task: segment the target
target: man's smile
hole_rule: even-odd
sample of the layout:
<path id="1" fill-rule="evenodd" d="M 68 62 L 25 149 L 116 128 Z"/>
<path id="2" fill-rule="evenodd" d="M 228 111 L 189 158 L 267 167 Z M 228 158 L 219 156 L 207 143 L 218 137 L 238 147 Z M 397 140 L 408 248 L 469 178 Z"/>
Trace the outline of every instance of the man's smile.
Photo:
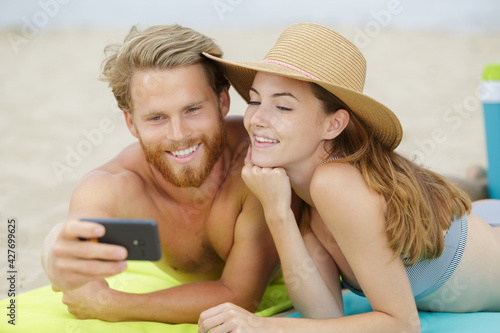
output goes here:
<path id="1" fill-rule="evenodd" d="M 198 143 L 198 144 L 189 148 L 179 150 L 175 151 L 168 151 L 168 153 L 178 158 L 184 158 L 189 156 L 193 154 L 197 151 L 201 144 L 202 143 Z"/>

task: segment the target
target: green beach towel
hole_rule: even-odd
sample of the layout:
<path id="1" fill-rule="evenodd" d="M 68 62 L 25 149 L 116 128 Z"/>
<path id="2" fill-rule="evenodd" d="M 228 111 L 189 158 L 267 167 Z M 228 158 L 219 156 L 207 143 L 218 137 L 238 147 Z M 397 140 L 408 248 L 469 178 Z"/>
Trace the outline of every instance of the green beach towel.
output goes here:
<path id="1" fill-rule="evenodd" d="M 153 322 L 124 322 L 112 323 L 94 319 L 86 320 L 79 320 L 69 313 L 66 306 L 62 302 L 62 293 L 56 293 L 52 291 L 51 286 L 45 286 L 16 296 L 15 325 L 9 324 L 9 309 L 10 299 L 4 299 L 0 301 L 0 306 L 2 315 L 0 322 L 0 333 L 17 332 L 36 333 L 41 332 L 60 333 L 71 333 L 116 332 L 124 333 L 135 332 L 149 332 L 186 333 L 197 332 L 197 325 L 191 324 L 179 324 L 175 325 Z M 176 286 L 180 283 L 156 267 L 153 263 L 129 261 L 127 271 L 107 279 L 111 288 L 125 292 L 138 293 L 145 293 Z M 268 287 L 256 313 L 261 316 L 269 316 L 293 307 L 291 303 L 282 280 Z"/>

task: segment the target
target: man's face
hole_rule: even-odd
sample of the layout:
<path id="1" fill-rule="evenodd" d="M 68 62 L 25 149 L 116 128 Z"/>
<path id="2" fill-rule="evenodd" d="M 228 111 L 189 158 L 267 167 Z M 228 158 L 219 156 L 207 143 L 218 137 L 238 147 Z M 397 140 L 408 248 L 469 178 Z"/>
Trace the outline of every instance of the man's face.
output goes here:
<path id="1" fill-rule="evenodd" d="M 178 187 L 200 187 L 210 173 L 225 148 L 225 132 L 223 119 L 229 108 L 229 98 L 226 90 L 218 97 L 209 85 L 202 67 L 198 65 L 171 68 L 173 69 L 139 71 L 133 77 L 131 83 L 131 91 L 133 103 L 132 115 L 127 117 L 127 123 L 133 135 L 138 137 L 147 159 L 163 176 L 166 180 Z"/>

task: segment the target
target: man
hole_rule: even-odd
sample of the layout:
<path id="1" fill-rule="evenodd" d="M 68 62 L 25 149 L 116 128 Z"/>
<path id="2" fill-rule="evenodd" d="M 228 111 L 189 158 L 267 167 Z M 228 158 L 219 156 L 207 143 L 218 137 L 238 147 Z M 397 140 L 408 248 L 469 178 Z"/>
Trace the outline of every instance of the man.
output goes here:
<path id="1" fill-rule="evenodd" d="M 140 142 L 128 147 L 107 163 L 86 175 L 72 193 L 67 221 L 53 229 L 47 237 L 42 254 L 42 264 L 56 291 L 64 291 L 63 301 L 78 319 L 96 318 L 108 321 L 157 321 L 171 323 L 195 323 L 203 310 L 224 302 L 232 302 L 251 310 L 255 309 L 278 263 L 278 256 L 265 222 L 261 205 L 244 184 L 240 175 L 249 142 L 240 117 L 224 120 L 229 108 L 228 82 L 218 68 L 200 54 L 204 51 L 221 57 L 222 52 L 212 40 L 190 29 L 174 25 L 152 27 L 142 32 L 133 28 L 122 45 L 114 49 L 104 64 L 103 79 L 110 84 L 119 106 L 123 110 L 128 129 Z M 78 238 L 99 238 L 106 232 L 101 225 L 78 220 L 84 217 L 152 218 L 158 222 L 163 256 L 156 266 L 186 284 L 147 294 L 129 294 L 111 290 L 104 278 L 125 270 L 126 250 L 120 246 L 82 241 Z M 104 291 L 109 295 L 96 302 L 94 296 Z"/>

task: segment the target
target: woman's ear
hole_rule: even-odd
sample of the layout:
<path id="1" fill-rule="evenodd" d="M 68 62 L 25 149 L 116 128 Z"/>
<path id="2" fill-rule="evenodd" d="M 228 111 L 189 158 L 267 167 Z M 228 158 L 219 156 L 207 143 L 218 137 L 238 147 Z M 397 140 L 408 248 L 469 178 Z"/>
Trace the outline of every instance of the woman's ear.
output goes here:
<path id="1" fill-rule="evenodd" d="M 124 115 L 127 126 L 130 132 L 134 137 L 138 138 L 138 133 L 132 118 L 131 112 L 127 112 L 126 110 L 122 110 Z"/>
<path id="2" fill-rule="evenodd" d="M 230 96 L 228 90 L 228 89 L 226 86 L 219 95 L 219 107 L 221 114 L 222 118 L 224 118 L 227 114 L 229 112 L 230 106 Z"/>
<path id="3" fill-rule="evenodd" d="M 347 110 L 343 109 L 338 109 L 335 113 L 328 115 L 325 119 L 325 124 L 327 128 L 324 133 L 324 139 L 329 140 L 333 139 L 339 135 L 348 125 L 350 120 L 350 116 Z"/>

